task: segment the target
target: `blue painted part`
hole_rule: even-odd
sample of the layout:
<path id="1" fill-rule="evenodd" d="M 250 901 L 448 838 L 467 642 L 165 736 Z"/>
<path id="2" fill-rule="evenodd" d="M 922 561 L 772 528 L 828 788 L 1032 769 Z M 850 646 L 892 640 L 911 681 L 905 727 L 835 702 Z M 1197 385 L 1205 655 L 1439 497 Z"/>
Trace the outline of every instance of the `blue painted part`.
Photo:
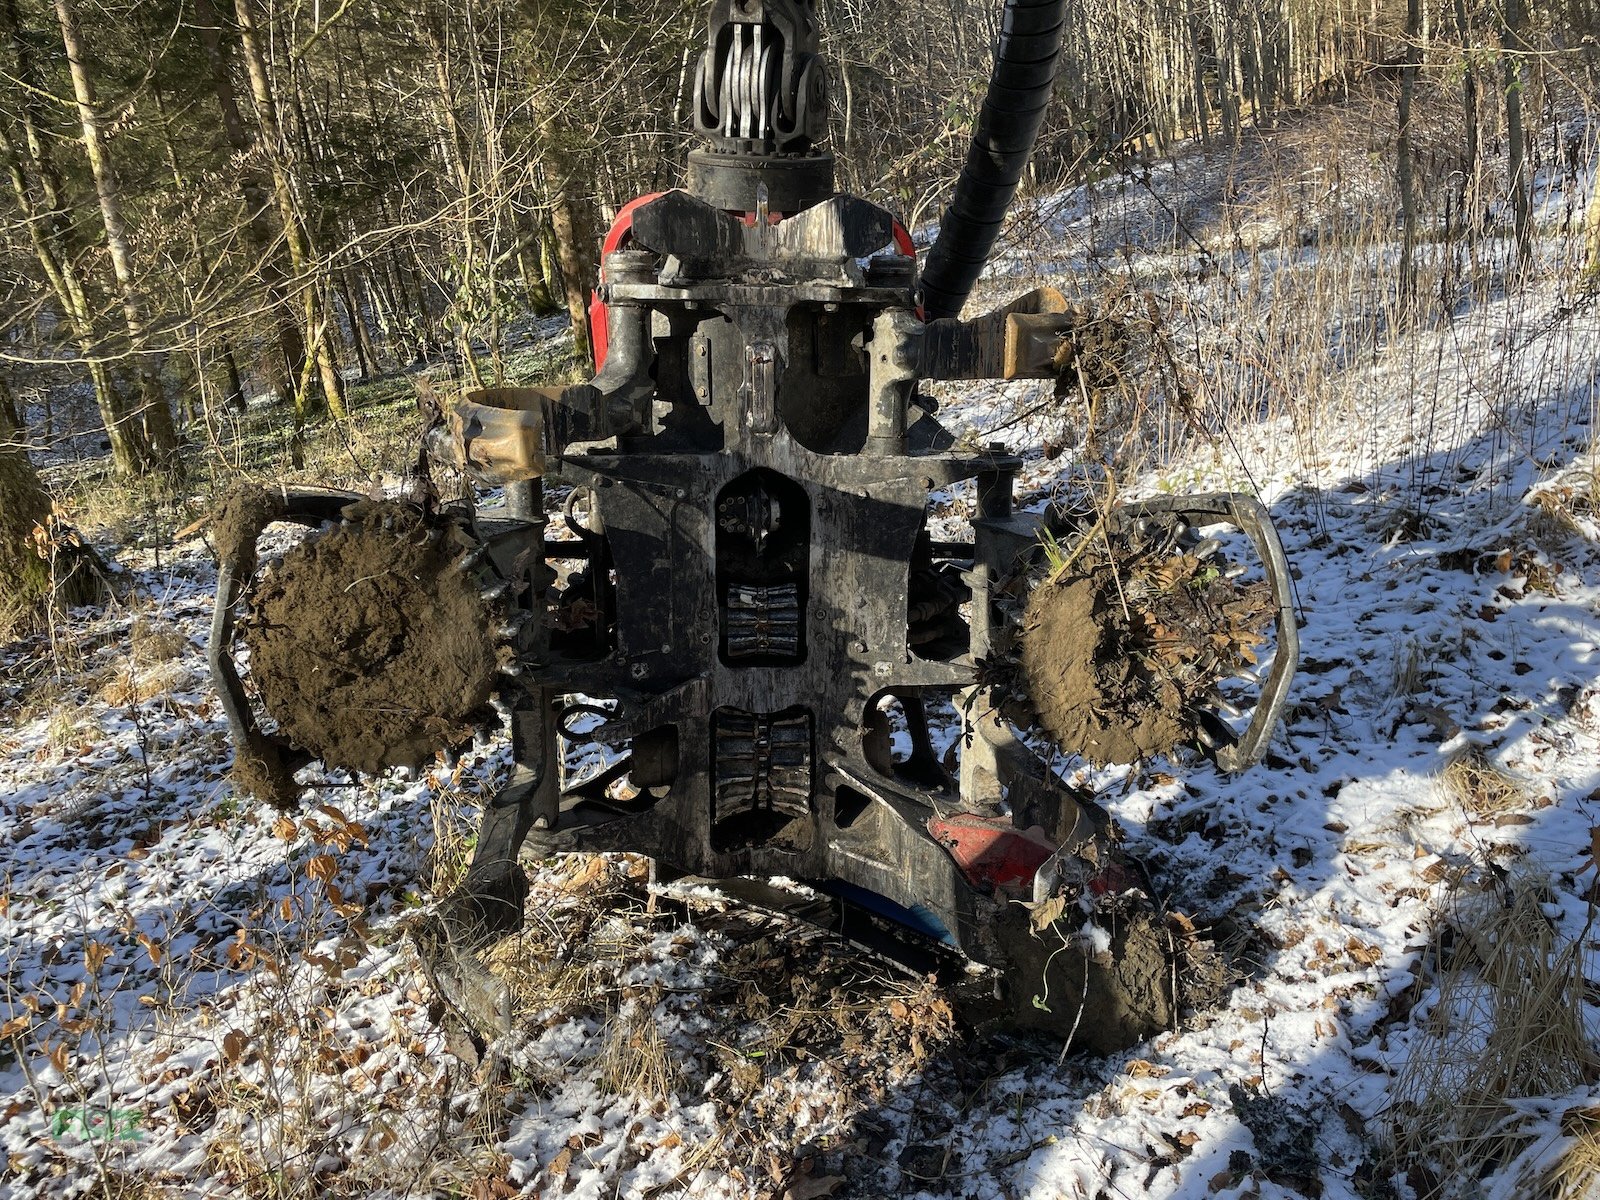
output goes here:
<path id="1" fill-rule="evenodd" d="M 818 885 L 820 889 L 902 925 L 930 939 L 957 949 L 959 945 L 954 935 L 932 910 L 919 903 L 909 909 L 875 892 L 843 881 L 834 880 Z"/>

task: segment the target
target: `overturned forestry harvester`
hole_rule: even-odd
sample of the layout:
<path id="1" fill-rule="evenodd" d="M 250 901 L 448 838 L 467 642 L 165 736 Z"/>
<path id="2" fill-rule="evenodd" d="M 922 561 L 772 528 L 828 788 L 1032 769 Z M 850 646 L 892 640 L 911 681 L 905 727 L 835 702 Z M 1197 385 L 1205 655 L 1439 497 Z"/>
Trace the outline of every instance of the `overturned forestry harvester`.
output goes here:
<path id="1" fill-rule="evenodd" d="M 1242 495 L 1191 496 L 1079 515 L 1013 507 L 1018 458 L 999 445 L 963 450 L 936 417 L 924 380 L 1060 379 L 1074 313 L 1059 293 L 1043 289 L 971 321 L 959 318 L 1024 170 L 1053 86 L 1065 0 L 1007 0 L 994 74 L 955 197 L 921 270 L 910 238 L 889 211 L 836 191 L 825 136 L 827 81 L 812 0 L 714 0 L 696 82 L 688 187 L 630 203 L 610 233 L 594 310 L 597 374 L 577 387 L 470 392 L 425 435 L 428 456 L 502 492 L 498 505 L 371 499 L 327 490 L 237 494 L 216 523 L 222 563 L 211 662 L 234 731 L 240 780 L 263 796 L 294 797 L 293 770 L 312 759 L 365 772 L 428 759 L 501 711 L 510 713 L 516 772 L 486 811 L 466 881 L 421 924 L 416 938 L 436 984 L 479 1026 L 505 1027 L 505 995 L 476 956 L 525 920 L 521 852 L 630 851 L 823 925 L 917 968 L 953 971 L 981 1020 L 1052 1032 L 1091 1052 L 1123 1047 L 1171 1023 L 1201 945 L 1186 921 L 1162 912 L 1103 810 L 1064 785 L 1052 764 L 1066 754 L 1121 762 L 1190 745 L 1232 771 L 1258 759 L 1281 707 L 1297 658 L 1288 569 L 1265 510 Z M 257 537 L 277 520 L 316 530 L 274 566 L 257 565 Z M 953 538 L 936 510 L 956 492 L 969 498 L 970 519 Z M 1270 652 L 1243 696 L 1217 687 Z M 248 645 L 253 699 L 234 655 Z"/>

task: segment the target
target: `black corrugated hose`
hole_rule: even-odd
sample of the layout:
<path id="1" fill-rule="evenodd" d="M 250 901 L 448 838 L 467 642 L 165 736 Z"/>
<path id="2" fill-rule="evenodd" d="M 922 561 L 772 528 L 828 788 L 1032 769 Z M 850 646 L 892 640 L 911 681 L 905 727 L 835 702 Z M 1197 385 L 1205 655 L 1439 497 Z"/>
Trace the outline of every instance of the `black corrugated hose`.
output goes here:
<path id="1" fill-rule="evenodd" d="M 926 320 L 958 316 L 986 262 L 1028 162 L 1052 95 L 1062 37 L 1067 0 L 1006 0 L 994 69 L 965 164 L 953 198 L 923 268 L 921 288 Z"/>

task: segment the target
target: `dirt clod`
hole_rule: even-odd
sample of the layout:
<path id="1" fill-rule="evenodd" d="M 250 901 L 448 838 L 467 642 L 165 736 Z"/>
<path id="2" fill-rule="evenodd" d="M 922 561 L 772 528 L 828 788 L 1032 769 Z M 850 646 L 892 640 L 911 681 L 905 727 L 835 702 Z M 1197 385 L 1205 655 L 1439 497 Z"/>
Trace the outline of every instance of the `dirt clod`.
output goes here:
<path id="1" fill-rule="evenodd" d="M 1022 905 L 1009 905 L 996 922 L 1007 951 L 1005 1026 L 1015 1029 L 1041 1031 L 1066 1041 L 1071 1051 L 1098 1055 L 1118 1052 L 1175 1027 L 1180 1012 L 1206 1009 L 1218 1004 L 1232 987 L 1232 978 L 1213 943 L 1201 937 L 1187 917 L 1158 908 L 1141 890 L 1095 900 L 1087 914 L 1071 899 L 1055 917 L 1042 923 Z"/>
<path id="2" fill-rule="evenodd" d="M 1007 1024 L 1019 1029 L 1038 1029 L 1066 1039 L 1072 1051 L 1093 1054 L 1114 1054 L 1173 1027 L 1180 1007 L 1212 998 L 1192 996 L 1189 981 L 1208 976 L 1203 962 L 1209 949 L 1189 938 L 1153 907 L 1141 906 L 1125 912 L 1100 914 L 1092 919 L 1107 940 L 1099 951 L 1082 939 L 1083 919 L 1055 921 L 1042 931 L 1020 934 L 1021 905 L 1001 919 L 1013 929 L 1008 939 L 1011 957 L 1005 984 L 1009 997 Z"/>
<path id="3" fill-rule="evenodd" d="M 1167 752 L 1194 739 L 1199 715 L 1217 684 L 1251 662 L 1273 616 L 1270 591 L 1262 581 L 1241 586 L 1225 577 L 1217 565 L 1188 553 L 1156 554 L 1131 534 L 1103 539 L 1109 548 L 1091 550 L 1036 582 L 1029 595 L 1019 639 L 1023 681 L 1039 722 L 1061 746 L 1099 764 L 1131 762 Z"/>
<path id="4" fill-rule="evenodd" d="M 394 765 L 417 765 L 439 749 L 463 741 L 484 718 L 496 673 L 495 616 L 475 573 L 462 570 L 449 539 L 431 539 L 429 526 L 416 509 L 395 502 L 353 505 L 348 523 L 295 549 L 256 587 L 244 633 L 251 652 L 251 673 L 282 737 L 318 756 L 325 764 L 373 773 Z"/>
<path id="5" fill-rule="evenodd" d="M 260 734 L 252 734 L 247 745 L 235 747 L 235 759 L 230 775 L 237 791 L 284 810 L 295 808 L 301 790 L 278 747 Z"/>
<path id="6" fill-rule="evenodd" d="M 241 484 L 230 491 L 216 507 L 210 520 L 213 543 L 219 562 L 238 561 L 240 577 L 248 577 L 256 565 L 256 539 L 267 525 L 282 516 L 283 508 L 281 501 L 263 488 L 249 484 Z"/>

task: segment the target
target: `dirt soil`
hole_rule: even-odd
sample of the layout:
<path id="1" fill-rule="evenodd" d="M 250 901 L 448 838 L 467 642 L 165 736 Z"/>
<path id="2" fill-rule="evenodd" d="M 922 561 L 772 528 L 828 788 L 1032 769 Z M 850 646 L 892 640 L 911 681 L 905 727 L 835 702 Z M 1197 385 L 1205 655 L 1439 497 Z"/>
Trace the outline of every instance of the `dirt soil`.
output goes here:
<path id="1" fill-rule="evenodd" d="M 253 731 L 246 746 L 235 746 L 234 764 L 229 774 L 235 786 L 241 792 L 285 810 L 294 809 L 302 791 L 280 748 L 262 735 Z"/>
<path id="2" fill-rule="evenodd" d="M 1020 662 L 1027 692 L 1040 723 L 1065 751 L 1077 752 L 1096 764 L 1133 762 L 1168 752 L 1194 739 L 1199 710 L 1217 684 L 1255 661 L 1254 648 L 1262 642 L 1274 616 L 1270 592 L 1264 581 L 1239 586 L 1224 576 L 1218 565 L 1187 554 L 1160 556 L 1115 537 L 1110 552 L 1084 556 L 1057 577 L 1041 579 L 1031 590 L 1021 623 Z"/>
<path id="3" fill-rule="evenodd" d="M 1000 921 L 1008 927 L 1011 964 L 1006 977 L 1008 1027 L 1034 1029 L 1068 1040 L 1071 1050 L 1095 1055 L 1115 1053 L 1173 1027 L 1179 1011 L 1213 1005 L 1226 990 L 1226 973 L 1214 948 L 1194 937 L 1191 925 L 1142 905 L 1125 912 L 1099 912 L 1091 919 L 1110 939 L 1109 949 L 1096 954 L 1077 936 L 1085 918 L 1077 912 L 1036 932 L 1025 929 L 1029 921 L 1021 905 L 1013 905 Z"/>
<path id="4" fill-rule="evenodd" d="M 370 503 L 351 508 L 352 522 L 299 546 L 261 580 L 250 599 L 251 614 L 244 626 L 252 676 L 281 735 L 331 765 L 374 774 L 390 766 L 419 764 L 440 749 L 465 740 L 488 716 L 487 704 L 495 685 L 497 615 L 482 595 L 479 575 L 457 568 L 457 552 L 449 539 L 430 539 L 430 529 L 416 509 L 398 503 Z"/>
<path id="5" fill-rule="evenodd" d="M 238 557 L 240 576 L 246 578 L 254 571 L 256 564 L 256 539 L 267 525 L 282 516 L 283 506 L 279 499 L 261 487 L 245 484 L 232 489 L 217 506 L 210 520 L 211 537 L 219 563 L 225 563 Z"/>

